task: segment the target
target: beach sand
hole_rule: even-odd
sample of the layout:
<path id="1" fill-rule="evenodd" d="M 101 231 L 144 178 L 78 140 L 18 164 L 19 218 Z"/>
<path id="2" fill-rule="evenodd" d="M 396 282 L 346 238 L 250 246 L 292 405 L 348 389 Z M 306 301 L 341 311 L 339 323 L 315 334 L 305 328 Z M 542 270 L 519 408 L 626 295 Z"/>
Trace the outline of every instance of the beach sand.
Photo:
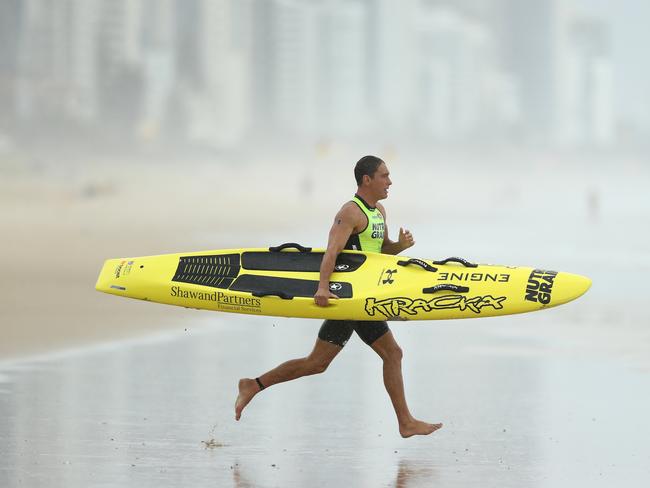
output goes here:
<path id="1" fill-rule="evenodd" d="M 262 247 L 276 244 L 270 237 L 285 234 L 299 239 L 306 226 L 295 226 L 296 220 L 325 211 L 304 195 L 305 174 L 285 168 L 279 173 L 270 165 L 261 164 L 254 171 L 247 165 L 203 162 L 181 165 L 116 159 L 84 162 L 74 161 L 60 164 L 27 162 L 0 167 L 0 225 L 3 237 L 0 243 L 0 295 L 3 305 L 0 309 L 0 360 L 148 333 L 154 330 L 182 328 L 183 311 L 168 307 L 143 307 L 138 303 L 128 301 L 114 302 L 112 298 L 95 292 L 94 283 L 104 260 L 110 258 L 233 247 Z"/>
<path id="2" fill-rule="evenodd" d="M 391 326 L 405 352 L 404 369 L 407 393 L 414 415 L 446 426 L 431 437 L 401 440 L 381 379 L 381 362 L 360 340 L 354 338 L 325 374 L 269 389 L 252 401 L 239 424 L 232 418 L 238 378 L 255 376 L 285 360 L 306 354 L 313 344 L 319 321 L 219 314 L 127 300 L 95 292 L 94 283 L 104 259 L 216 248 L 265 246 L 287 241 L 323 246 L 332 216 L 353 190 L 348 154 L 331 154 L 322 160 L 227 160 L 155 163 L 145 160 L 74 160 L 58 166 L 48 159 L 4 162 L 0 169 L 0 270 L 0 486 L 170 486 L 205 485 L 248 487 L 349 485 L 362 487 L 495 486 L 648 486 L 649 480 L 650 338 L 644 279 L 650 268 L 650 232 L 638 222 L 649 221 L 648 170 L 631 160 L 567 166 L 556 160 L 529 161 L 526 167 L 512 154 L 498 165 L 444 164 L 444 158 L 411 160 L 397 157 L 391 167 L 395 184 L 387 203 L 391 233 L 402 224 L 412 229 L 417 243 L 412 255 L 436 258 L 458 254 L 474 261 L 545 267 L 584 274 L 594 279 L 594 287 L 577 302 L 539 313 L 491 319 Z"/>
<path id="3" fill-rule="evenodd" d="M 104 296 L 93 291 L 95 280 L 104 260 L 108 258 L 234 247 L 263 247 L 293 240 L 314 246 L 325 246 L 329 224 L 342 202 L 349 198 L 354 188 L 350 164 L 357 156 L 336 148 L 318 156 L 274 158 L 157 159 L 153 157 L 73 157 L 54 154 L 4 157 L 0 160 L 0 270 L 1 324 L 0 360 L 107 340 L 124 338 L 162 328 L 174 330 L 182 326 L 183 311 L 168 307 L 154 307 Z M 649 240 L 636 223 L 650 213 L 643 181 L 648 181 L 648 170 L 635 161 L 617 160 L 616 168 L 606 161 L 569 165 L 564 161 L 508 153 L 489 165 L 466 164 L 451 156 L 435 155 L 430 159 L 395 155 L 390 166 L 395 182 L 388 201 L 390 234 L 396 236 L 399 225 L 412 228 L 418 245 L 412 251 L 422 257 L 460 254 L 485 261 L 530 265 L 560 252 L 564 259 L 559 264 L 571 268 L 588 253 L 606 257 L 615 253 L 621 260 L 637 260 L 647 268 L 647 254 L 642 244 Z"/>

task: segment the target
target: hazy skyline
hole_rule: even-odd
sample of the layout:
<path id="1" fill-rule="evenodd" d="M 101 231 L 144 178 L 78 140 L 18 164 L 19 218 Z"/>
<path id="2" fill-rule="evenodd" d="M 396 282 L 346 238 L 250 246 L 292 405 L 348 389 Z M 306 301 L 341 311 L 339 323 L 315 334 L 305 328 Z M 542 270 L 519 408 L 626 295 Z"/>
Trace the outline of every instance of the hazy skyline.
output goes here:
<path id="1" fill-rule="evenodd" d="M 529 143 L 565 147 L 609 147 L 628 142 L 640 143 L 650 131 L 650 66 L 639 53 L 649 6 L 630 0 L 612 6 L 609 2 L 578 0 L 494 0 L 481 3 L 421 0 L 339 0 L 302 2 L 295 0 L 64 0 L 65 8 L 40 0 L 2 0 L 0 64 L 4 73 L 0 99 L 8 108 L 0 119 L 0 130 L 11 133 L 47 133 L 47 124 L 76 126 L 99 134 L 114 132 L 148 142 L 170 138 L 216 147 L 236 147 L 250 137 L 286 137 L 310 140 L 366 137 L 460 145 L 480 145 L 486 142 Z"/>

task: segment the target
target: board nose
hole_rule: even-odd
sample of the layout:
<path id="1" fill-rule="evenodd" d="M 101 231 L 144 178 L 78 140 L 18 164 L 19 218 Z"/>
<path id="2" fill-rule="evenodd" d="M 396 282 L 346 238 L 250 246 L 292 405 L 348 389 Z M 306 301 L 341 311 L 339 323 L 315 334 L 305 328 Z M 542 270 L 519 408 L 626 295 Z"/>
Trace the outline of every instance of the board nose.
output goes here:
<path id="1" fill-rule="evenodd" d="M 592 285 L 592 280 L 587 277 L 579 275 L 574 275 L 576 280 L 576 289 L 577 293 L 576 298 L 581 296 L 589 290 Z"/>
<path id="2" fill-rule="evenodd" d="M 569 273 L 560 273 L 559 278 L 561 278 L 558 284 L 557 291 L 554 290 L 555 295 L 553 299 L 557 305 L 562 304 L 577 299 L 588 291 L 592 285 L 592 281 L 590 278 L 580 275 Z"/>

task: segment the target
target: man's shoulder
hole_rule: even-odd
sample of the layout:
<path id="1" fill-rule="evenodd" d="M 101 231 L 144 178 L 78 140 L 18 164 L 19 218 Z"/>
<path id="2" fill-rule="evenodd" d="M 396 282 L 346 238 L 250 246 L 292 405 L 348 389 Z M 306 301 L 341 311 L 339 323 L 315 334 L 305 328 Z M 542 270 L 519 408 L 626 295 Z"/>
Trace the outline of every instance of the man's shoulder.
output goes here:
<path id="1" fill-rule="evenodd" d="M 377 207 L 384 217 L 385 219 L 386 215 L 386 211 L 384 206 L 379 202 L 377 202 L 376 205 Z"/>
<path id="2" fill-rule="evenodd" d="M 355 209 L 359 209 L 357 203 L 352 200 L 350 200 L 343 203 L 343 205 L 341 207 L 341 211 L 346 210 Z"/>
<path id="3" fill-rule="evenodd" d="M 341 207 L 339 211 L 339 213 L 343 213 L 352 215 L 357 213 L 361 211 L 359 207 L 355 202 L 350 200 L 350 201 L 345 202 Z"/>
<path id="4" fill-rule="evenodd" d="M 353 201 L 348 201 L 343 204 L 340 209 L 338 213 L 339 216 L 346 217 L 351 220 L 356 221 L 363 218 L 365 215 L 358 205 Z"/>

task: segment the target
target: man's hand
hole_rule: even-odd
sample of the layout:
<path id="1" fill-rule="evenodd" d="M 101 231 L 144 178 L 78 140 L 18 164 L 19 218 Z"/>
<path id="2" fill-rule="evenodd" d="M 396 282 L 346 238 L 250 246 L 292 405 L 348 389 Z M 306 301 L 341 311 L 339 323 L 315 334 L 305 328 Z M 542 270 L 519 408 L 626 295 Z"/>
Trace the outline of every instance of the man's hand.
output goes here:
<path id="1" fill-rule="evenodd" d="M 318 306 L 325 307 L 329 305 L 329 299 L 338 299 L 339 297 L 331 292 L 328 288 L 319 287 L 314 297 L 315 304 Z"/>
<path id="2" fill-rule="evenodd" d="M 408 229 L 404 229 L 400 227 L 398 242 L 402 250 L 412 247 L 415 243 L 415 242 L 411 233 Z"/>

